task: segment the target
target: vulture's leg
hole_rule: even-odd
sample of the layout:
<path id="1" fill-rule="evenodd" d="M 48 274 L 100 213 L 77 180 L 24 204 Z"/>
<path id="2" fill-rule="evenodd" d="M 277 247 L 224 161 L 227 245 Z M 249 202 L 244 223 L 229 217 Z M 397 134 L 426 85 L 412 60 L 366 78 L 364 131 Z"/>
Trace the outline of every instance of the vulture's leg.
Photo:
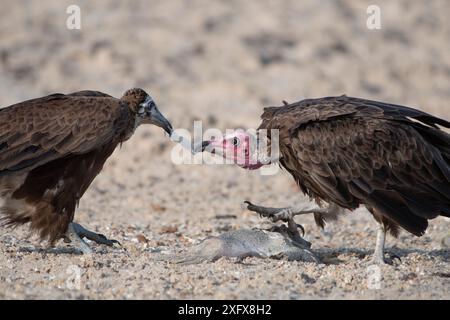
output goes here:
<path id="1" fill-rule="evenodd" d="M 77 249 L 78 249 L 84 254 L 92 254 L 93 252 L 92 250 L 84 240 L 79 236 L 77 231 L 75 230 L 74 223 L 70 223 L 68 227 L 68 229 L 66 233 L 66 237 L 69 241 L 75 245 Z"/>
<path id="2" fill-rule="evenodd" d="M 287 223 L 289 231 L 296 232 L 298 227 L 300 227 L 304 233 L 303 226 L 297 225 L 293 218 L 294 216 L 299 214 L 300 209 L 296 207 L 277 208 L 265 207 L 253 204 L 249 201 L 244 201 L 245 204 L 247 204 L 247 209 L 254 212 L 258 213 L 262 217 L 266 217 L 270 219 L 274 222 L 279 221 L 283 221 Z"/>
<path id="3" fill-rule="evenodd" d="M 386 262 L 384 258 L 384 249 L 385 243 L 386 231 L 385 226 L 381 223 L 379 223 L 379 227 L 377 233 L 376 245 L 375 248 L 373 256 L 371 262 L 373 264 L 377 264 L 379 265 L 386 264 Z"/>
<path id="4" fill-rule="evenodd" d="M 313 213 L 314 214 L 323 215 L 326 217 L 327 215 L 335 217 L 339 213 L 343 210 L 334 204 L 330 204 L 327 208 L 320 208 L 317 204 L 313 203 L 304 203 L 293 207 L 281 208 L 272 208 L 255 205 L 248 201 L 245 201 L 248 210 L 256 212 L 262 216 L 266 217 L 270 219 L 274 222 L 279 221 L 283 221 L 288 223 L 289 230 L 294 231 L 294 229 L 297 229 L 297 225 L 294 220 L 295 215 L 309 214 Z"/>
<path id="5" fill-rule="evenodd" d="M 78 236 L 82 238 L 84 237 L 99 244 L 105 244 L 103 245 L 113 246 L 115 242 L 116 243 L 120 245 L 119 241 L 111 239 L 109 239 L 105 236 L 102 234 L 96 233 L 88 230 L 84 228 L 84 227 L 77 223 L 71 223 L 72 226 L 75 231 L 78 235 Z"/>

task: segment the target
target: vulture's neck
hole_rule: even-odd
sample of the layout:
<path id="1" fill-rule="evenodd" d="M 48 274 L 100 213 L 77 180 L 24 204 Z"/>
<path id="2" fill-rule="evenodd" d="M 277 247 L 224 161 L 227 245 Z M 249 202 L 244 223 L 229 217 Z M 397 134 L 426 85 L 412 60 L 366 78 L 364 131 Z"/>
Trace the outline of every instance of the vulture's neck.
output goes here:
<path id="1" fill-rule="evenodd" d="M 142 121 L 140 117 L 135 113 L 130 110 L 130 113 L 129 120 L 126 125 L 123 134 L 121 141 L 125 141 L 129 139 L 134 133 L 138 126 L 142 125 Z"/>

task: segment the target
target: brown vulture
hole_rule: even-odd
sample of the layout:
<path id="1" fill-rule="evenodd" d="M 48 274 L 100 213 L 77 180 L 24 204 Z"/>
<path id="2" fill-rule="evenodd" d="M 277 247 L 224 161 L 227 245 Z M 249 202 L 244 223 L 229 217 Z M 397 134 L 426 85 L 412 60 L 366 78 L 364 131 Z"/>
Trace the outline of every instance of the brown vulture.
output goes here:
<path id="1" fill-rule="evenodd" d="M 260 155 L 251 143 L 260 141 L 247 132 L 237 131 L 220 139 L 214 139 L 205 142 L 203 150 L 219 154 L 246 169 L 256 169 L 267 163 L 276 161 L 292 175 L 302 192 L 315 201 L 298 207 L 284 208 L 267 208 L 247 202 L 248 208 L 272 219 L 286 221 L 291 228 L 297 229 L 292 217 L 300 214 L 313 213 L 317 224 L 323 227 L 325 220 L 334 218 L 345 209 L 353 210 L 364 204 L 379 224 L 373 262 L 384 263 L 384 246 L 386 230 L 396 237 L 400 227 L 417 236 L 423 235 L 427 228 L 429 220 L 440 215 L 450 217 L 450 136 L 438 127 L 450 128 L 449 122 L 413 108 L 397 105 L 345 96 L 309 99 L 279 107 L 265 108 L 258 130 L 267 129 L 267 140 L 271 138 L 271 130 L 278 130 L 279 140 L 279 156 L 272 159 L 266 155 Z"/>
<path id="2" fill-rule="evenodd" d="M 92 232 L 73 222 L 74 213 L 80 199 L 94 179 L 100 172 L 106 160 L 118 145 L 130 138 L 139 124 L 153 124 L 161 127 L 170 134 L 172 130 L 171 124 L 158 110 L 153 100 L 143 89 L 128 89 L 120 99 L 95 91 L 82 91 L 69 94 L 55 94 L 22 102 L 0 110 L 0 198 L 0 217 L 2 225 L 13 227 L 29 223 L 30 230 L 37 233 L 42 240 L 47 239 L 52 245 L 59 237 L 72 242 L 84 253 L 93 252 L 82 239 L 84 237 L 102 244 L 112 245 L 118 241 L 108 239 L 103 235 Z"/>

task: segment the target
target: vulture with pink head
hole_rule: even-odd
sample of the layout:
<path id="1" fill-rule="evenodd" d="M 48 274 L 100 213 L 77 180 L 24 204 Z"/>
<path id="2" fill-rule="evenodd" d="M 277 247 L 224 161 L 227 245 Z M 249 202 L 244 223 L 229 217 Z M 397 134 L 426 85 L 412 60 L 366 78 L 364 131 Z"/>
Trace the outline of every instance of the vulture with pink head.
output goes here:
<path id="1" fill-rule="evenodd" d="M 279 130 L 279 157 L 267 160 L 267 155 L 255 155 L 257 148 L 252 147 L 250 135 L 241 131 L 225 136 L 223 140 L 212 140 L 204 143 L 204 150 L 220 154 L 247 169 L 256 169 L 271 162 L 277 162 L 292 175 L 299 187 L 312 201 L 295 207 L 283 208 L 267 208 L 247 202 L 248 208 L 272 219 L 286 221 L 292 230 L 296 229 L 293 216 L 312 213 L 318 225 L 323 227 L 324 221 L 334 219 L 346 209 L 353 210 L 361 205 L 365 206 L 379 224 L 373 262 L 385 263 L 384 249 L 386 230 L 396 237 L 401 228 L 417 236 L 423 235 L 428 227 L 428 220 L 441 216 L 450 217 L 450 136 L 439 127 L 450 128 L 450 122 L 412 108 L 381 102 L 349 97 L 344 96 L 309 99 L 279 107 L 264 108 L 262 122 L 258 130 L 267 129 L 267 140 L 271 138 L 271 130 Z"/>

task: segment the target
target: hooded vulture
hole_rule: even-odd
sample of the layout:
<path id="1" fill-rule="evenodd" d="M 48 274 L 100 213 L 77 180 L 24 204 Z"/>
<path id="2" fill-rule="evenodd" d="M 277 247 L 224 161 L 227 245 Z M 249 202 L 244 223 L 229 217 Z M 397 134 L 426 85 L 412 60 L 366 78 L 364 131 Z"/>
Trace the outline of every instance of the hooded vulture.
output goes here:
<path id="1" fill-rule="evenodd" d="M 450 217 L 450 136 L 438 127 L 450 128 L 449 122 L 413 108 L 350 97 L 345 96 L 310 99 L 278 107 L 265 108 L 258 130 L 267 129 L 267 138 L 270 142 L 272 130 L 277 130 L 279 139 L 279 156 L 272 159 L 266 155 L 258 155 L 250 141 L 255 140 L 248 132 L 237 131 L 220 139 L 207 140 L 203 149 L 219 154 L 246 169 L 256 169 L 267 163 L 278 161 L 280 165 L 292 175 L 302 192 L 315 201 L 297 207 L 283 208 L 267 208 L 247 202 L 248 208 L 270 218 L 274 221 L 281 220 L 287 222 L 291 229 L 297 229 L 292 217 L 300 214 L 313 213 L 317 224 L 322 227 L 325 220 L 334 218 L 346 209 L 353 210 L 363 204 L 379 224 L 373 262 L 384 263 L 384 246 L 386 230 L 396 237 L 401 228 L 417 236 L 423 235 L 427 228 L 429 220 L 440 215 Z"/>
<path id="2" fill-rule="evenodd" d="M 143 89 L 130 89 L 119 99 L 100 92 L 92 91 L 82 91 L 69 94 L 55 94 L 22 102 L 0 110 L 0 217 L 2 225 L 15 227 L 24 224 L 29 224 L 30 230 L 37 233 L 42 240 L 47 239 L 52 245 L 59 237 L 72 242 L 84 253 L 93 252 L 81 238 L 85 237 L 102 244 L 111 245 L 117 241 L 108 239 L 103 235 L 92 232 L 73 222 L 75 210 L 79 201 L 93 180 L 98 175 L 107 159 L 117 146 L 131 137 L 137 126 L 147 123 L 161 127 L 170 134 L 173 128 L 168 120 L 160 113 L 151 97 Z"/>

